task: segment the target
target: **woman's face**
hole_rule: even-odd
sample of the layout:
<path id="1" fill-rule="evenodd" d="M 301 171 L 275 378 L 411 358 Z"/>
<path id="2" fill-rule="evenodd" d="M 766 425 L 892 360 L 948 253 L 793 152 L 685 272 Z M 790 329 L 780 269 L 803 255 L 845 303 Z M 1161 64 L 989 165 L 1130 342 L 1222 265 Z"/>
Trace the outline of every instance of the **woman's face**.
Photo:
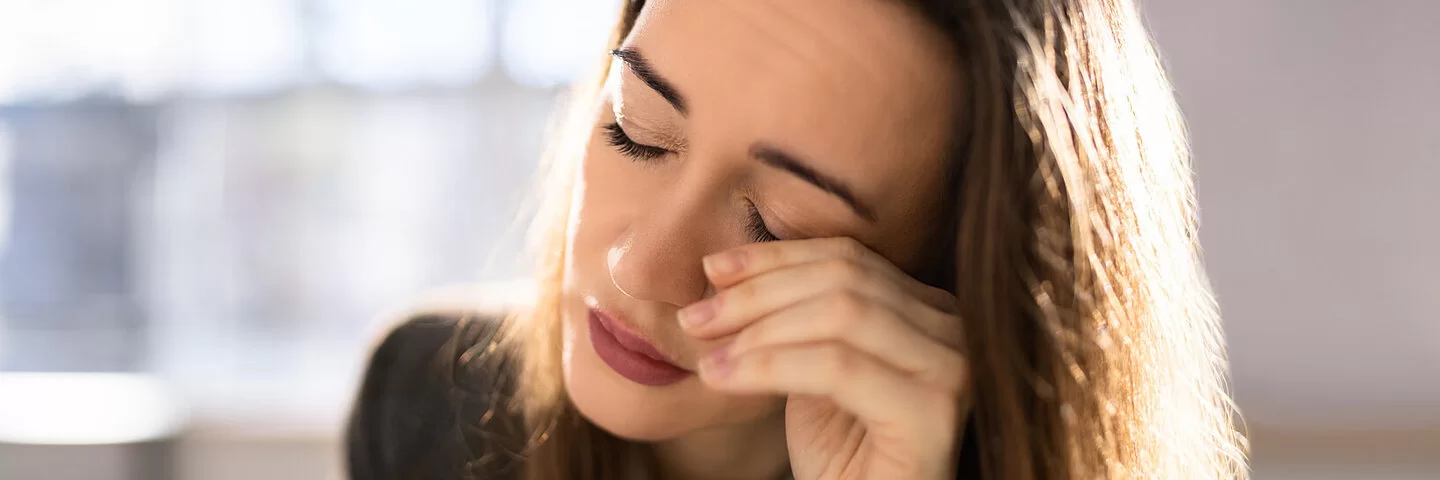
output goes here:
<path id="1" fill-rule="evenodd" d="M 955 122 L 957 66 L 946 38 L 900 2 L 884 0 L 663 0 L 650 2 L 612 63 L 576 182 L 567 241 L 563 318 L 565 385 L 574 404 L 593 423 L 620 436 L 638 440 L 665 440 L 707 428 L 752 421 L 776 412 L 784 404 L 776 397 L 733 397 L 706 389 L 693 373 L 698 359 L 719 344 L 685 337 L 675 319 L 676 310 L 714 293 L 701 270 L 701 257 L 752 241 L 837 236 L 854 237 L 904 269 L 913 269 L 930 253 L 923 250 L 943 205 L 946 154 Z"/>

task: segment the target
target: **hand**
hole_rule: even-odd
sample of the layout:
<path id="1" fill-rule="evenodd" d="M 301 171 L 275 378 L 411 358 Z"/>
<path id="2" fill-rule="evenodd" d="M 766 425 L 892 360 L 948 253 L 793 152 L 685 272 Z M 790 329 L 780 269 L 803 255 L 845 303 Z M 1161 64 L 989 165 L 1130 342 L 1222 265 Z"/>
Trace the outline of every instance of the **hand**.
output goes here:
<path id="1" fill-rule="evenodd" d="M 773 393 L 787 395 L 785 419 L 790 463 L 797 479 L 864 479 L 869 480 L 954 478 L 959 441 L 972 401 L 969 364 L 960 352 L 962 333 L 952 294 L 920 283 L 856 241 L 845 237 L 750 244 L 704 258 L 705 272 L 719 293 L 680 311 L 681 326 L 692 336 L 709 340 L 733 335 L 733 341 L 706 356 L 700 363 L 700 378 L 713 389 L 736 393 Z"/>

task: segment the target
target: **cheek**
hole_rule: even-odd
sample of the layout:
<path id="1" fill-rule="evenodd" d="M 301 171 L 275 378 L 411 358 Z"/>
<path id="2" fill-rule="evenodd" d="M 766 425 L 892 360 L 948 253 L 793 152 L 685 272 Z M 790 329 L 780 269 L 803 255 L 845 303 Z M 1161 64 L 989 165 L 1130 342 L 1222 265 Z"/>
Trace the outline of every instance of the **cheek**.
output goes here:
<path id="1" fill-rule="evenodd" d="M 573 186 L 566 240 L 566 284 L 571 285 L 578 280 L 574 277 L 591 278 L 595 268 L 605 266 L 603 256 L 617 237 L 622 234 L 632 216 L 636 199 L 624 194 L 623 186 L 634 180 L 623 168 L 616 156 L 603 141 L 592 137 L 589 146 L 577 166 Z"/>
<path id="2" fill-rule="evenodd" d="M 573 247 L 582 255 L 598 250 L 602 251 L 619 235 L 623 232 L 647 200 L 642 193 L 654 190 L 645 188 L 650 180 L 643 170 L 617 152 L 597 135 L 592 135 L 590 142 L 578 166 L 574 187 L 569 230 Z"/>
<path id="3" fill-rule="evenodd" d="M 630 195 L 626 195 L 625 185 L 632 184 L 640 180 L 620 162 L 625 159 L 611 158 L 619 154 L 605 151 L 608 147 L 593 141 L 579 165 L 579 174 L 576 180 L 576 207 L 581 220 L 590 223 L 605 221 L 613 222 L 632 209 L 631 205 L 636 200 Z"/>
<path id="4" fill-rule="evenodd" d="M 577 172 L 567 243 L 565 281 L 561 318 L 563 382 L 568 399 L 584 417 L 599 427 L 623 438 L 651 441 L 669 439 L 718 425 L 741 423 L 774 416 L 783 409 L 783 400 L 770 396 L 728 396 L 709 390 L 693 377 L 666 388 L 652 388 L 633 383 L 612 370 L 596 355 L 590 342 L 586 309 L 583 299 L 585 292 L 610 289 L 605 255 L 649 200 L 643 193 L 658 190 L 646 187 L 660 177 L 610 150 L 607 144 L 593 140 Z"/>

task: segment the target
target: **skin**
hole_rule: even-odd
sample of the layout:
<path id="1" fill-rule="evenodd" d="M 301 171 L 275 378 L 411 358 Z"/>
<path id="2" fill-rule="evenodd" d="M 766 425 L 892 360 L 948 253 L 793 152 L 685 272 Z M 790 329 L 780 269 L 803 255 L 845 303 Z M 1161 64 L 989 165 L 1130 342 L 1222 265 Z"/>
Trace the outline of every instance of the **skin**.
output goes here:
<path id="1" fill-rule="evenodd" d="M 959 431 L 968 406 L 968 367 L 958 349 L 960 334 L 951 296 L 906 276 L 925 260 L 944 191 L 947 144 L 955 125 L 957 63 L 943 36 L 899 3 L 877 0 L 651 1 L 621 48 L 638 53 L 683 99 L 683 112 L 651 87 L 627 63 L 615 61 L 595 115 L 595 127 L 576 177 L 567 244 L 563 314 L 565 386 L 571 400 L 585 418 L 620 437 L 652 443 L 667 476 L 675 478 L 774 478 L 789 466 L 799 478 L 944 478 L 952 472 Z M 623 378 L 597 357 L 589 341 L 587 311 L 593 305 L 612 313 L 694 376 L 665 387 L 646 387 Z M 833 193 L 756 157 L 757 145 L 779 150 L 848 188 L 870 219 Z M 616 122 L 634 142 L 665 149 L 659 157 L 637 161 L 611 145 L 605 126 Z M 751 243 L 747 234 L 751 205 L 781 242 Z"/>

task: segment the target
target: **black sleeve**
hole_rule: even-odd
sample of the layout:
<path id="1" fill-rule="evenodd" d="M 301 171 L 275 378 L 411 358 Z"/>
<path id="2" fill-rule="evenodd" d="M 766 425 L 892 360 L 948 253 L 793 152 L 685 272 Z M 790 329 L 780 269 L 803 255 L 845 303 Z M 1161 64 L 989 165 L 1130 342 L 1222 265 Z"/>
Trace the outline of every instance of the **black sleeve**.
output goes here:
<path id="1" fill-rule="evenodd" d="M 410 318 L 387 335 L 371 356 L 351 413 L 346 435 L 347 469 L 352 480 L 471 479 L 499 479 L 515 477 L 519 471 L 519 453 L 523 437 L 518 417 L 510 411 L 508 399 L 513 394 L 514 377 L 508 355 L 494 345 L 500 322 L 482 317 L 429 315 Z"/>

